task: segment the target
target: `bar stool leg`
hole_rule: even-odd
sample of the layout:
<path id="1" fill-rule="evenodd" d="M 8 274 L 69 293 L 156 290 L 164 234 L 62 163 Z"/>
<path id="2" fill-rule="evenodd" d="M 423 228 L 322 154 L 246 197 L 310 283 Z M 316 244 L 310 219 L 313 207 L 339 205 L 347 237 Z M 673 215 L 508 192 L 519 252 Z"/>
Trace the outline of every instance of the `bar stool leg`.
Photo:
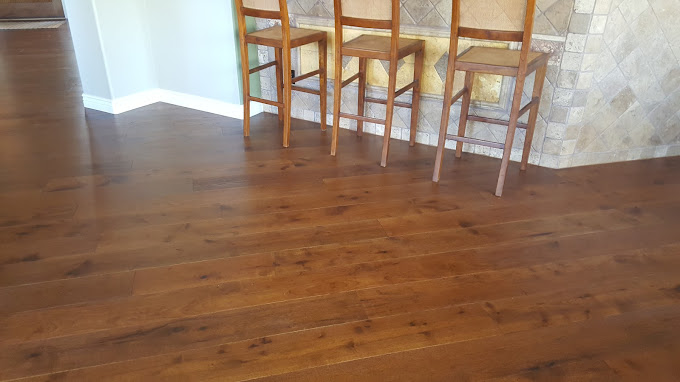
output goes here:
<path id="1" fill-rule="evenodd" d="M 449 123 L 450 111 L 452 103 L 455 69 L 455 54 L 451 54 L 449 57 L 445 82 L 445 89 L 443 105 L 443 109 L 440 126 L 440 130 L 438 140 L 438 145 L 433 176 L 433 182 L 439 182 L 442 168 L 445 149 L 446 137 Z M 451 42 L 450 51 L 453 52 L 457 51 L 457 41 L 452 39 Z"/>
<path id="2" fill-rule="evenodd" d="M 284 89 L 283 79 L 282 51 L 280 48 L 274 48 L 275 53 L 276 67 L 276 76 L 277 98 L 277 102 L 283 103 L 283 87 Z M 278 107 L 278 118 L 279 122 L 283 122 L 284 118 L 284 111 L 283 107 Z"/>
<path id="3" fill-rule="evenodd" d="M 283 72 L 284 74 L 288 73 L 290 75 L 284 76 L 284 88 L 283 92 L 284 100 L 283 104 L 284 114 L 283 143 L 283 147 L 288 148 L 290 143 L 291 119 L 292 93 L 292 82 L 290 77 L 291 69 L 291 51 L 289 47 L 287 48 L 284 47 L 282 54 L 283 58 Z"/>
<path id="4" fill-rule="evenodd" d="M 359 75 L 358 98 L 358 116 L 365 116 L 365 104 L 366 84 L 367 80 L 366 76 L 367 64 L 367 58 L 359 58 Z M 357 121 L 357 135 L 362 137 L 363 133 L 364 121 Z"/>
<path id="5" fill-rule="evenodd" d="M 394 106 L 396 89 L 397 71 L 398 60 L 393 58 L 390 62 L 389 81 L 388 88 L 385 127 L 381 163 L 381 167 L 386 167 L 389 153 L 389 147 L 390 143 L 393 118 Z"/>
<path id="6" fill-rule="evenodd" d="M 327 57 L 327 41 L 328 40 L 324 39 L 318 42 L 319 58 L 319 67 L 321 71 L 319 76 L 320 92 L 320 125 L 322 131 L 326 131 L 327 127 Z"/>
<path id="7" fill-rule="evenodd" d="M 500 171 L 495 194 L 498 198 L 502 196 L 506 176 L 509 164 L 516 129 L 521 105 L 525 76 L 518 76 L 516 83 L 513 99 L 509 123 L 508 129 L 503 152 Z"/>
<path id="8" fill-rule="evenodd" d="M 412 148 L 416 142 L 416 135 L 418 126 L 419 108 L 421 88 L 424 59 L 424 50 L 420 50 L 415 54 L 414 75 L 414 80 L 418 82 L 414 85 L 412 100 L 410 132 L 410 139 L 409 143 Z"/>
<path id="9" fill-rule="evenodd" d="M 335 69 L 334 88 L 334 99 L 332 136 L 331 151 L 331 155 L 335 156 L 337 152 L 339 129 L 340 116 L 339 116 L 341 105 L 342 79 L 342 57 L 336 41 Z"/>
<path id="10" fill-rule="evenodd" d="M 532 98 L 538 97 L 539 102 L 533 106 L 530 112 L 526 134 L 521 165 L 521 171 L 526 171 L 532 144 L 537 119 L 539 111 L 540 101 L 542 94 L 544 82 L 547 70 L 547 64 L 538 68 L 535 75 L 534 86 Z"/>
<path id="11" fill-rule="evenodd" d="M 466 130 L 469 113 L 471 102 L 471 97 L 474 80 L 474 72 L 466 72 L 465 81 L 464 87 L 468 90 L 463 97 L 462 101 L 461 112 L 459 123 L 458 134 L 459 137 L 464 137 L 466 133 Z M 463 146 L 463 142 L 458 141 L 456 144 L 456 149 L 455 158 L 461 158 L 462 154 Z"/>
<path id="12" fill-rule="evenodd" d="M 248 44 L 241 39 L 241 53 L 242 78 L 243 92 L 244 114 L 243 129 L 244 127 L 244 137 L 249 137 L 250 133 L 250 73 L 248 51 Z"/>

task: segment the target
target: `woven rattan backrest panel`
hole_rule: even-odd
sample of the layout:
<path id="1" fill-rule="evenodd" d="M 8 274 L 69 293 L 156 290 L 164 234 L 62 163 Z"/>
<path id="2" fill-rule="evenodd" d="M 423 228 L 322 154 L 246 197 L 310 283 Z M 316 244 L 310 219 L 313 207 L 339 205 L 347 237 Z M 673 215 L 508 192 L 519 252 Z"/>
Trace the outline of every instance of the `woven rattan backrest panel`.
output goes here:
<path id="1" fill-rule="evenodd" d="M 394 2 L 398 5 L 398 1 L 390 0 L 340 0 L 342 7 L 342 16 L 362 19 L 383 20 L 392 20 L 392 3 Z"/>
<path id="2" fill-rule="evenodd" d="M 280 11 L 279 6 L 279 0 L 243 0 L 243 6 L 247 8 L 251 8 L 260 10 L 275 11 L 277 12 Z"/>
<path id="3" fill-rule="evenodd" d="M 527 0 L 459 0 L 461 17 L 460 22 L 461 27 L 481 29 L 509 31 L 523 31 L 527 8 Z"/>

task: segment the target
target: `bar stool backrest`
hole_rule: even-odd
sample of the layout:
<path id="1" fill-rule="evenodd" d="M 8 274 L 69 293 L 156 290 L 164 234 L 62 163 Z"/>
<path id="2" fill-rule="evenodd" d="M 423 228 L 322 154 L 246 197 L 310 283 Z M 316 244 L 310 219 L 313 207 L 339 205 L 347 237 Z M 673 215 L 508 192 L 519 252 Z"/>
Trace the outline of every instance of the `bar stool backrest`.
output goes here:
<path id="1" fill-rule="evenodd" d="M 398 52 L 400 17 L 400 0 L 334 0 L 335 26 L 335 34 L 336 54 L 340 53 L 343 42 L 343 26 L 350 26 L 362 28 L 377 29 L 386 29 L 391 31 L 390 55 L 395 60 Z"/>
<path id="2" fill-rule="evenodd" d="M 527 0 L 460 0 L 460 27 L 470 28 L 474 29 L 508 31 L 523 31 L 527 8 Z"/>
<path id="3" fill-rule="evenodd" d="M 287 51 L 290 50 L 290 25 L 287 4 L 286 0 L 235 0 L 240 38 L 243 39 L 247 32 L 245 16 L 261 18 L 272 19 L 281 21 L 282 31 L 283 49 Z"/>
<path id="4" fill-rule="evenodd" d="M 523 42 L 528 39 L 530 41 L 533 26 L 536 0 L 453 0 L 452 21 L 451 25 L 452 31 L 452 37 L 464 37 L 476 39 Z"/>
<path id="5" fill-rule="evenodd" d="M 527 67 L 527 57 L 530 50 L 536 4 L 536 0 L 452 0 L 451 42 L 450 52 L 458 52 L 458 37 L 487 40 L 515 42 L 521 42 L 522 46 L 518 71 L 518 77 L 523 80 Z"/>
<path id="6" fill-rule="evenodd" d="M 393 29 L 395 23 L 398 29 L 399 21 L 399 0 L 335 0 L 335 11 L 336 23 L 343 25 L 365 28 L 378 29 Z"/>
<path id="7" fill-rule="evenodd" d="M 287 4 L 285 0 L 236 0 L 237 14 L 239 10 L 244 16 L 248 16 L 272 19 L 282 19 L 281 11 L 285 12 L 286 19 L 288 15 Z"/>

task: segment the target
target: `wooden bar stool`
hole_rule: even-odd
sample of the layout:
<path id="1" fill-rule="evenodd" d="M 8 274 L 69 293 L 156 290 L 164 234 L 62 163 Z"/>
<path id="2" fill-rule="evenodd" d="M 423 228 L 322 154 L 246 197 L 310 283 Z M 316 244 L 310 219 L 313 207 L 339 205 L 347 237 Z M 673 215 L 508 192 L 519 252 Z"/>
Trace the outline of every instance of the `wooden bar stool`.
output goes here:
<path id="1" fill-rule="evenodd" d="M 244 114 L 244 136 L 248 137 L 250 133 L 250 102 L 254 101 L 278 107 L 279 121 L 283 121 L 283 146 L 288 148 L 290 140 L 292 89 L 320 96 L 321 131 L 326 131 L 327 89 L 327 32 L 290 27 L 286 0 L 236 0 L 236 4 L 240 39 L 241 61 L 243 76 Z M 319 69 L 296 77 L 291 79 L 291 49 L 312 43 L 317 43 L 319 48 Z M 276 65 L 277 101 L 273 101 L 251 96 L 249 75 Z M 275 60 L 252 69 L 249 67 L 248 50 L 248 44 L 264 45 L 275 48 Z M 281 20 L 282 25 L 247 33 L 245 16 Z M 320 82 L 320 91 L 297 86 L 293 84 L 319 74 Z"/>
<path id="2" fill-rule="evenodd" d="M 477 144 L 502 149 L 503 153 L 495 195 L 500 197 L 502 194 L 516 128 L 527 129 L 521 165 L 521 170 L 526 170 L 549 58 L 549 54 L 530 51 L 536 0 L 500 0 L 484 3 L 473 0 L 453 0 L 451 35 L 443 111 L 433 181 L 438 182 L 440 177 L 446 139 L 457 141 L 456 157 L 461 158 L 463 143 Z M 486 118 L 469 115 L 474 73 L 484 73 L 516 77 L 516 82 L 509 121 Z M 508 127 L 505 144 L 465 137 L 467 121 L 476 121 L 501 125 Z M 522 42 L 521 52 L 499 48 L 473 47 L 458 55 L 458 37 L 499 41 Z M 462 98 L 462 105 L 458 135 L 447 135 L 450 108 L 457 100 Z M 536 70 L 532 100 L 527 105 L 521 106 L 525 77 Z M 454 96 L 453 91 L 454 74 L 456 70 L 466 71 L 464 88 Z M 518 123 L 518 119 L 530 110 L 528 124 Z M 504 17 L 498 17 L 499 11 Z"/>
<path id="3" fill-rule="evenodd" d="M 363 132 L 363 123 L 368 122 L 385 125 L 384 139 L 382 153 L 381 166 L 386 167 L 388 156 L 394 106 L 411 108 L 410 145 L 414 145 L 417 130 L 420 92 L 424 58 L 424 40 L 399 38 L 400 15 L 399 0 L 334 0 L 335 18 L 335 75 L 334 98 L 334 116 L 331 155 L 336 155 L 337 149 L 340 117 L 357 120 L 357 133 L 360 137 Z M 366 71 L 368 59 L 388 60 L 389 64 L 387 100 L 366 97 Z M 359 79 L 358 115 L 340 113 L 342 88 Z M 396 91 L 398 60 L 415 53 L 414 81 Z M 348 42 L 343 41 L 343 26 L 377 29 L 387 29 L 391 31 L 391 36 L 362 35 Z M 346 80 L 342 80 L 342 56 L 359 57 L 359 72 Z M 386 120 L 364 117 L 365 102 L 377 103 L 386 105 Z M 410 90 L 413 90 L 412 103 L 396 102 L 395 98 Z"/>

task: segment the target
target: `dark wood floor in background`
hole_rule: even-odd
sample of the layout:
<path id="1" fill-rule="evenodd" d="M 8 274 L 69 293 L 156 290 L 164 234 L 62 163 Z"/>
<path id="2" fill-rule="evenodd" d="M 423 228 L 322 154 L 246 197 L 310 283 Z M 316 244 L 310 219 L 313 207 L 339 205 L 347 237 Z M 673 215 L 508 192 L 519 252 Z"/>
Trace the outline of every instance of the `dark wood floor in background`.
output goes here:
<path id="1" fill-rule="evenodd" d="M 388 169 L 378 167 L 382 138 L 342 133 L 338 158 L 329 157 L 330 132 L 320 133 L 314 123 L 294 122 L 291 149 L 282 149 L 276 117 L 262 116 L 254 120 L 252 138 L 243 140 L 239 121 L 166 105 L 156 105 L 115 117 L 81 108 L 80 89 L 68 29 L 0 32 L 2 71 L 0 97 L 0 380 L 61 381 L 245 380 L 292 381 L 621 380 L 660 381 L 680 379 L 680 157 L 557 171 L 533 167 L 523 175 L 513 163 L 502 199 L 491 196 L 500 161 L 470 154 L 455 162 L 449 154 L 441 185 L 430 182 L 435 148 L 395 141 Z"/>

